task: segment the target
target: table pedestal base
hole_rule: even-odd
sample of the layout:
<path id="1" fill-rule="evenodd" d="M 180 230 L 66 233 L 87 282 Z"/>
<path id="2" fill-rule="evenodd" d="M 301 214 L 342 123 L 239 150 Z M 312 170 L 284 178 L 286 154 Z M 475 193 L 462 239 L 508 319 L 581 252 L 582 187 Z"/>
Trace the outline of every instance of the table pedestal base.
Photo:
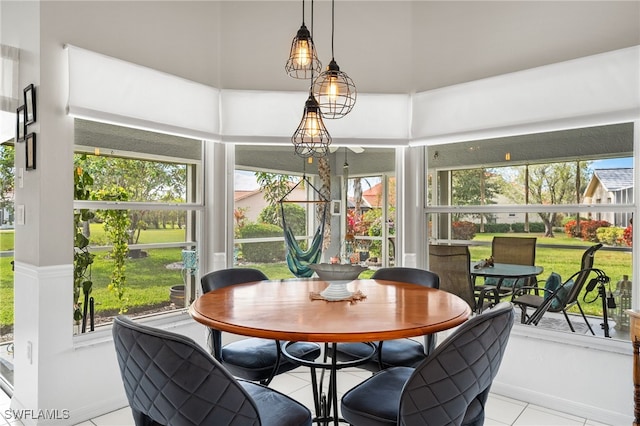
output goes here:
<path id="1" fill-rule="evenodd" d="M 375 344 L 371 342 L 365 342 L 371 349 L 371 353 L 364 357 L 355 360 L 347 361 L 337 361 L 337 345 L 325 343 L 323 361 L 310 361 L 291 356 L 286 348 L 295 342 L 284 342 L 282 345 L 282 354 L 286 357 L 300 364 L 310 368 L 315 412 L 316 415 L 313 421 L 319 424 L 326 425 L 333 424 L 338 425 L 340 421 L 345 421 L 339 418 L 338 410 L 337 389 L 337 371 L 345 368 L 358 366 L 367 362 L 376 354 L 377 348 Z M 328 396 L 323 391 L 323 383 L 325 371 L 329 371 L 329 381 Z M 331 351 L 331 358 L 330 362 L 327 360 L 329 351 Z M 320 374 L 320 379 L 318 382 L 318 369 L 322 370 Z"/>

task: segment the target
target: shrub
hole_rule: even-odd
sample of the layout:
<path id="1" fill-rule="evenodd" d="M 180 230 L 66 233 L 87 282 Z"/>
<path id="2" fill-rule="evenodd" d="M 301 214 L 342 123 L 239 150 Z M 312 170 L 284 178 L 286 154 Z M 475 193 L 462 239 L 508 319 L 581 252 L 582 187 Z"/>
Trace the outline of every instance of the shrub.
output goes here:
<path id="1" fill-rule="evenodd" d="M 503 223 L 486 223 L 484 226 L 484 232 L 487 233 L 505 233 L 510 232 L 511 229 L 509 224 Z"/>
<path id="2" fill-rule="evenodd" d="M 366 212 L 363 216 L 368 225 L 367 235 L 371 236 L 376 236 L 378 237 L 382 235 L 382 209 L 373 209 Z M 381 256 L 381 241 L 370 241 L 368 249 L 370 256 Z"/>
<path id="3" fill-rule="evenodd" d="M 602 227 L 596 230 L 596 234 L 598 241 L 604 244 L 614 246 L 618 246 L 623 244 L 623 234 L 624 230 L 622 228 L 614 227 Z"/>
<path id="4" fill-rule="evenodd" d="M 530 222 L 529 225 L 529 232 L 536 233 L 541 233 L 545 232 L 545 224 L 541 222 Z"/>
<path id="5" fill-rule="evenodd" d="M 275 241 L 271 242 L 242 243 L 242 253 L 245 260 L 249 262 L 262 263 L 268 263 L 276 261 L 283 261 L 285 258 L 285 250 L 283 241 Z M 283 237 L 283 229 L 275 225 L 262 223 L 254 224 L 248 224 L 239 229 L 240 238 L 252 238 L 279 237 Z"/>
<path id="6" fill-rule="evenodd" d="M 606 221 L 590 220 L 591 221 L 581 222 L 581 229 L 582 239 L 586 241 L 594 242 L 598 242 L 597 231 L 599 228 L 608 227 L 612 225 Z"/>
<path id="7" fill-rule="evenodd" d="M 306 235 L 306 212 L 304 208 L 297 204 L 293 203 L 284 203 L 283 205 L 286 223 L 293 231 L 295 235 Z M 281 226 L 281 221 L 280 206 L 275 206 L 271 205 L 264 208 L 260 213 L 258 217 L 258 222 L 263 223 L 270 223 L 274 225 Z M 277 223 L 273 222 L 273 218 L 277 218 Z"/>
<path id="8" fill-rule="evenodd" d="M 577 227 L 576 219 L 572 219 L 567 221 L 564 225 L 564 231 L 567 236 L 573 238 L 579 237 L 580 233 Z"/>
<path id="9" fill-rule="evenodd" d="M 477 231 L 477 227 L 474 223 L 466 221 L 457 221 L 452 223 L 453 229 L 453 238 L 461 240 L 470 240 L 474 238 Z"/>
<path id="10" fill-rule="evenodd" d="M 521 222 L 517 222 L 519 223 L 514 223 L 510 225 L 510 230 L 514 232 L 521 233 L 525 232 L 525 224 Z"/>
<path id="11" fill-rule="evenodd" d="M 600 220 L 585 220 L 580 222 L 580 229 L 578 229 L 577 224 L 575 220 L 569 220 L 565 225 L 565 232 L 568 236 L 573 237 L 579 237 L 586 241 L 594 242 L 598 242 L 598 238 L 596 233 L 599 228 L 608 227 L 612 226 L 609 222 Z"/>
<path id="12" fill-rule="evenodd" d="M 630 247 L 632 246 L 632 225 L 628 225 L 624 230 L 622 238 L 625 244 Z"/>

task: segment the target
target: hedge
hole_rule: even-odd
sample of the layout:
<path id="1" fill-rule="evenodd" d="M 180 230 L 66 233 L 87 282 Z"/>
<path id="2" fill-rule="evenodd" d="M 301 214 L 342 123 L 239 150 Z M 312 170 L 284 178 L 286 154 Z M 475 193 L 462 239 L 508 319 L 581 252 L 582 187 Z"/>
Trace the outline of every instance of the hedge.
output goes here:
<path id="1" fill-rule="evenodd" d="M 280 241 L 272 242 L 242 243 L 242 253 L 245 261 L 259 263 L 268 263 L 276 261 L 285 261 L 285 251 L 284 242 Z M 262 223 L 254 223 L 245 225 L 239 229 L 240 238 L 254 238 L 279 237 L 283 237 L 283 229 L 275 225 Z"/>

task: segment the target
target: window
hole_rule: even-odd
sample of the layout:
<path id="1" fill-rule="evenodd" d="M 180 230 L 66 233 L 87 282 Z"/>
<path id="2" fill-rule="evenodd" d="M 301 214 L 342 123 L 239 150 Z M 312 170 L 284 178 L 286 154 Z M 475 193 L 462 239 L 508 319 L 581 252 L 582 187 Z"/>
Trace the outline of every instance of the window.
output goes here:
<path id="1" fill-rule="evenodd" d="M 634 179 L 633 160 L 633 124 L 614 125 L 429 147 L 426 154 L 428 168 L 426 217 L 429 241 L 433 243 L 457 243 L 469 245 L 472 259 L 477 261 L 489 257 L 492 237 L 496 235 L 524 235 L 537 237 L 536 264 L 544 267 L 543 280 L 553 271 L 567 277 L 578 271 L 582 252 L 590 245 L 600 241 L 605 246 L 597 253 L 594 267 L 603 269 L 611 279 L 611 291 L 615 294 L 617 282 L 632 274 L 631 218 L 635 209 L 632 193 Z M 585 304 L 581 302 L 588 315 L 603 317 L 603 309 L 600 299 Z M 610 312 L 618 321 L 615 329 L 621 338 L 628 338 L 626 323 L 619 312 Z"/>
<path id="2" fill-rule="evenodd" d="M 149 315 L 186 307 L 195 294 L 198 243 L 196 231 L 202 206 L 202 197 L 200 193 L 202 142 L 184 138 L 76 119 L 75 124 L 75 199 L 76 235 L 74 268 L 76 275 L 74 286 L 76 331 L 80 333 L 92 330 L 91 301 L 95 312 L 93 320 L 95 326 L 109 322 L 114 315 L 125 312 L 131 315 Z"/>
<path id="3" fill-rule="evenodd" d="M 329 236 L 324 242 L 322 262 L 336 261 L 347 262 L 353 261 L 365 263 L 372 268 L 393 265 L 395 253 L 395 150 L 384 148 L 340 148 L 333 150 L 326 159 L 328 166 L 315 159 L 310 163 L 294 154 L 291 146 L 237 145 L 235 149 L 235 240 L 234 265 L 249 265 L 262 269 L 268 277 L 276 279 L 289 277 L 293 275 L 286 263 L 283 233 L 279 219 L 268 223 L 271 231 L 267 232 L 265 213 L 274 207 L 273 201 L 280 198 L 264 197 L 265 191 L 257 181 L 265 174 L 262 187 L 278 187 L 279 178 L 287 177 L 289 190 L 304 176 L 331 201 L 324 233 Z M 289 208 L 299 210 L 299 215 L 285 213 L 288 224 L 293 216 L 299 225 L 293 232 L 303 248 L 312 241 L 322 213 L 306 202 Z M 297 194 L 288 198 L 294 200 L 312 200 L 315 192 L 306 185 L 296 187 Z M 268 254 L 267 258 L 256 259 L 251 251 L 251 246 L 268 243 L 270 248 L 260 250 L 261 255 Z M 329 176 L 323 180 L 322 171 L 329 171 Z M 353 231 L 353 241 L 346 236 Z M 350 254 L 345 255 L 348 247 Z"/>

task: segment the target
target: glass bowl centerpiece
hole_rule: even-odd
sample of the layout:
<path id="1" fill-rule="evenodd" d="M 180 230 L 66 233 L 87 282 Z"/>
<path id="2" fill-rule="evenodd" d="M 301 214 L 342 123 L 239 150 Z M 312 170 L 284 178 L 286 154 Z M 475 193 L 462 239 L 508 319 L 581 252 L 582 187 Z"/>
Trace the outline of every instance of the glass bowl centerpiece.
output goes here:
<path id="1" fill-rule="evenodd" d="M 327 300 L 341 300 L 349 298 L 352 294 L 346 287 L 348 282 L 357 279 L 360 273 L 369 268 L 359 265 L 343 264 L 333 264 L 322 263 L 318 264 L 313 264 L 308 266 L 317 274 L 320 279 L 329 283 L 326 289 L 319 294 Z"/>

